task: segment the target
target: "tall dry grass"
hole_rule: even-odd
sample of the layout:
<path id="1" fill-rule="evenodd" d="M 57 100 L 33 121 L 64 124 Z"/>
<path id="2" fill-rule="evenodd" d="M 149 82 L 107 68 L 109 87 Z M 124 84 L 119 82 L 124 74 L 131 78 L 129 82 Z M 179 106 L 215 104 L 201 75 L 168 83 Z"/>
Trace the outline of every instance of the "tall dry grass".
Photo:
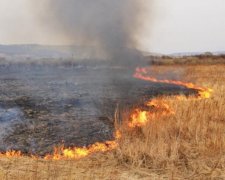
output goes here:
<path id="1" fill-rule="evenodd" d="M 204 86 L 212 87 L 214 90 L 213 96 L 209 99 L 195 100 L 197 99 L 189 99 L 178 100 L 174 97 L 161 97 L 175 110 L 175 115 L 152 119 L 149 122 L 145 127 L 139 128 L 134 131 L 125 132 L 118 152 L 121 162 L 125 162 L 135 169 L 139 168 L 142 169 L 150 174 L 153 170 L 160 176 L 165 176 L 169 178 L 177 178 L 181 179 L 186 178 L 192 179 L 197 178 L 225 178 L 225 94 L 224 96 L 225 90 L 225 66 L 189 66 L 184 68 L 182 79 Z M 155 73 L 169 70 L 173 70 L 174 66 L 164 66 L 162 67 L 153 67 L 152 71 Z M 173 71 L 176 71 L 184 67 L 178 67 Z"/>
<path id="2" fill-rule="evenodd" d="M 199 66 L 156 66 L 152 67 L 152 73 L 156 75 L 171 72 L 179 75 L 181 80 L 194 82 L 199 85 L 214 88 L 213 96 L 209 99 L 197 100 L 178 100 L 172 97 L 162 97 L 175 111 L 175 115 L 154 118 L 144 127 L 136 129 L 132 131 L 127 129 L 125 125 L 121 127 L 123 136 L 119 141 L 119 148 L 115 151 L 102 154 L 96 154 L 81 160 L 77 161 L 68 160 L 54 161 L 34 160 L 30 158 L 16 158 L 10 159 L 4 158 L 0 158 L 0 179 L 215 179 L 225 179 L 225 84 L 225 66 L 219 65 L 210 66 L 203 65 Z M 123 118 L 127 118 L 129 113 L 125 113 Z"/>

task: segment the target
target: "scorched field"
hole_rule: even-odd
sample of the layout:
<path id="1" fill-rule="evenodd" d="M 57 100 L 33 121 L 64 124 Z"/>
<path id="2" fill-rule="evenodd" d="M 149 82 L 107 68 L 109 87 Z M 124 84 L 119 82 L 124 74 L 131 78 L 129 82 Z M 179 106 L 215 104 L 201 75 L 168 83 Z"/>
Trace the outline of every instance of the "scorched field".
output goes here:
<path id="1" fill-rule="evenodd" d="M 111 109 L 107 115 L 98 112 L 94 109 L 87 113 L 89 105 L 86 101 L 93 98 L 86 95 L 89 91 L 84 94 L 73 94 L 74 84 L 65 95 L 51 98 L 59 93 L 53 90 L 54 95 L 50 94 L 43 95 L 44 91 L 36 91 L 40 94 L 31 95 L 34 99 L 30 99 L 24 94 L 17 98 L 16 105 L 12 103 L 12 99 L 18 96 L 24 86 L 20 85 L 20 90 L 15 90 L 10 94 L 3 96 L 0 111 L 11 123 L 10 125 L 2 122 L 8 130 L 2 134 L 2 141 L 8 142 L 8 147 L 1 145 L 2 152 L 0 156 L 0 179 L 7 179 L 209 179 L 213 178 L 224 179 L 225 167 L 225 93 L 225 65 L 154 65 L 147 67 L 137 67 L 128 79 L 129 73 L 124 77 L 126 84 L 116 81 L 116 93 L 122 89 L 133 88 L 126 95 L 118 93 L 115 97 L 100 97 L 98 93 L 94 97 L 100 100 L 95 107 L 102 107 L 101 100 L 114 101 L 113 106 L 109 105 L 103 112 L 110 107 Z M 78 138 L 79 131 L 72 132 L 71 123 L 68 119 L 73 119 L 81 103 L 84 103 L 83 116 L 97 118 L 96 131 L 92 131 L 92 121 L 82 123 L 78 125 L 88 128 L 82 135 L 83 140 Z M 61 82 L 65 83 L 62 76 L 57 77 L 60 81 L 52 81 L 55 77 L 51 73 L 50 85 L 39 84 L 46 88 L 61 87 Z M 37 88 L 32 82 L 39 82 L 31 79 L 23 84 L 32 84 L 29 94 Z M 21 128 L 38 131 L 30 135 L 23 132 Z M 10 80 L 22 84 L 22 81 L 12 76 Z M 46 132 L 43 127 L 47 127 L 50 122 L 53 128 Z M 107 85 L 105 91 L 109 92 L 114 86 Z M 72 77 L 67 81 L 67 86 L 71 85 Z M 63 134 L 67 129 L 66 138 L 62 140 Z M 25 106 L 25 102 L 30 102 L 30 107 Z M 122 70 L 116 70 L 119 77 Z M 81 87 L 88 88 L 84 82 Z M 105 131 L 98 131 L 99 126 Z M 97 93 L 100 85 L 95 87 Z M 36 73 L 34 77 L 41 77 Z M 40 134 L 41 139 L 35 137 Z M 47 134 L 47 141 L 43 140 Z M 18 117 L 15 122 L 14 116 Z M 71 117 L 70 111 L 74 113 Z M 59 111 L 64 107 L 63 112 Z M 29 142 L 24 141 L 29 138 Z M 11 125 L 15 128 L 10 129 Z M 77 143 L 72 144 L 73 140 Z"/>

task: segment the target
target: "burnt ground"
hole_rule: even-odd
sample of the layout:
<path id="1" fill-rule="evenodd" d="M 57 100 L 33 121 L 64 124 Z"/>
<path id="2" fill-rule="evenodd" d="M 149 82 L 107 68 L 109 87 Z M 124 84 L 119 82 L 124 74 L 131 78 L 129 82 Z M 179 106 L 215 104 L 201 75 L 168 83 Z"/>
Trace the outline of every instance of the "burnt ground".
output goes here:
<path id="1" fill-rule="evenodd" d="M 53 147 L 63 143 L 67 146 L 84 146 L 99 141 L 103 141 L 112 139 L 113 125 L 113 116 L 116 105 L 120 103 L 120 107 L 124 107 L 129 108 L 140 102 L 155 96 L 163 94 L 167 94 L 194 93 L 182 87 L 166 84 L 152 83 L 139 80 L 132 78 L 133 70 L 119 67 L 113 67 L 105 65 L 64 65 L 56 64 L 58 65 L 22 64 L 13 64 L 9 65 L 0 65 L 0 151 L 4 151 L 12 149 L 20 150 L 24 153 L 29 153 L 41 155 L 52 151 Z"/>

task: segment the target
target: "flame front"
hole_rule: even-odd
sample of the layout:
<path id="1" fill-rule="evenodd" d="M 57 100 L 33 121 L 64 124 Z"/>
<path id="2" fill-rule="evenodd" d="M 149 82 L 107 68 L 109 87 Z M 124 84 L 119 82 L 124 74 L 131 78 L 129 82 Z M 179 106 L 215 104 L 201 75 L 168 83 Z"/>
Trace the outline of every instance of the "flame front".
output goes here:
<path id="1" fill-rule="evenodd" d="M 135 109 L 133 113 L 131 115 L 131 120 L 128 124 L 129 127 L 132 128 L 139 127 L 145 125 L 148 121 L 148 117 L 147 113 L 148 115 L 147 111 L 143 111 L 139 109 Z"/>
<path id="2" fill-rule="evenodd" d="M 66 148 L 63 146 L 54 149 L 54 153 L 45 155 L 44 159 L 47 160 L 74 159 L 78 159 L 86 157 L 89 155 L 99 152 L 105 152 L 113 150 L 117 148 L 119 144 L 118 145 L 118 140 L 122 137 L 122 133 L 117 129 L 114 134 L 114 140 L 101 143 L 97 142 L 87 147 L 80 147 Z M 134 109 L 131 113 L 129 122 L 127 124 L 128 128 L 134 129 L 133 128 L 145 126 L 148 122 L 155 118 L 158 118 L 166 116 L 174 115 L 176 113 L 172 109 L 166 102 L 164 99 L 156 98 L 150 100 L 145 103 L 145 109 L 141 108 L 141 107 Z M 198 94 L 197 95 L 196 99 L 205 99 L 210 97 L 212 93 L 212 89 L 200 87 L 195 85 L 191 83 L 186 83 L 181 81 L 167 80 L 159 80 L 155 78 L 148 75 L 150 68 L 136 68 L 136 71 L 133 76 L 138 79 L 153 82 L 172 84 L 182 86 L 191 89 L 196 90 Z M 19 157 L 24 155 L 19 151 L 9 151 L 5 153 L 0 153 L 0 157 L 9 157 L 7 158 L 15 157 Z M 184 96 L 176 96 L 176 100 L 185 100 L 188 98 Z M 31 157 L 36 159 L 38 157 L 31 155 Z"/>
<path id="3" fill-rule="evenodd" d="M 22 155 L 21 151 L 9 150 L 11 151 L 7 151 L 6 153 L 0 153 L 0 157 L 8 157 L 6 158 L 15 157 L 20 157 Z"/>
<path id="4" fill-rule="evenodd" d="M 212 89 L 208 88 L 205 88 L 197 86 L 192 83 L 188 83 L 180 81 L 168 80 L 159 80 L 153 77 L 148 75 L 148 72 L 150 72 L 149 68 L 144 67 L 142 68 L 137 67 L 134 76 L 135 78 L 147 81 L 161 83 L 172 84 L 185 87 L 189 89 L 192 89 L 197 91 L 198 93 L 198 98 L 203 98 L 203 99 L 207 98 L 211 98 L 210 97 L 212 93 Z"/>
<path id="5" fill-rule="evenodd" d="M 129 127 L 131 128 L 140 127 L 146 125 L 149 121 L 150 120 L 154 118 L 159 118 L 163 116 L 167 116 L 175 114 L 175 112 L 170 108 L 168 104 L 162 100 L 160 99 L 153 99 L 146 103 L 146 107 L 148 107 L 148 110 L 141 110 L 141 108 L 137 108 L 132 112 L 130 121 L 128 124 Z"/>
<path id="6" fill-rule="evenodd" d="M 65 147 L 55 148 L 55 149 L 53 154 L 50 154 L 46 155 L 44 159 L 48 160 L 53 159 L 53 160 L 68 159 L 78 159 L 83 158 L 91 154 L 99 152 L 106 152 L 115 149 L 118 145 L 116 141 L 107 141 L 103 143 L 100 143 L 98 142 L 94 144 L 87 147 L 80 148 L 76 147 L 72 148 L 63 148 Z"/>
<path id="7" fill-rule="evenodd" d="M 147 102 L 146 105 L 150 109 L 147 111 L 140 108 L 136 108 L 131 115 L 131 119 L 128 125 L 131 128 L 143 126 L 152 119 L 155 118 L 159 118 L 165 116 L 174 115 L 175 113 L 172 109 L 163 99 L 156 98 Z M 159 80 L 147 74 L 150 72 L 150 69 L 146 67 L 141 68 L 137 67 L 135 72 L 133 76 L 135 78 L 143 80 L 152 82 L 161 83 L 172 84 L 182 86 L 186 88 L 196 90 L 198 94 L 196 98 L 199 99 L 206 99 L 211 97 L 212 89 L 208 88 L 205 88 L 197 86 L 192 83 L 188 83 L 180 81 L 168 80 Z M 186 99 L 188 98 L 183 95 L 177 95 L 175 99 L 178 100 L 188 100 Z"/>

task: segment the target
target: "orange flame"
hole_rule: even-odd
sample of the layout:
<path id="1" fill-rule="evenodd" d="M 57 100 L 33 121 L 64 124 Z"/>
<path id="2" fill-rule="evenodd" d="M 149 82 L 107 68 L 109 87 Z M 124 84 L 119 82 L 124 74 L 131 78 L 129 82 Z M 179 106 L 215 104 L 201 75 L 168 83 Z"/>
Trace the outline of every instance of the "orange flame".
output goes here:
<path id="1" fill-rule="evenodd" d="M 144 111 L 139 108 L 134 110 L 131 116 L 131 120 L 128 125 L 128 126 L 133 128 L 135 127 L 144 126 L 148 121 L 154 117 L 159 117 L 171 115 L 175 114 L 175 112 L 170 108 L 168 104 L 166 104 L 163 100 L 159 99 L 153 99 L 146 103 L 147 107 L 151 107 L 155 110 L 152 112 L 151 110 L 147 111 Z M 208 88 L 205 88 L 197 86 L 192 83 L 188 83 L 180 81 L 168 80 L 159 80 L 153 77 L 147 75 L 150 69 L 145 67 L 141 68 L 137 67 L 134 76 L 135 78 L 147 81 L 161 83 L 172 84 L 182 86 L 187 88 L 190 89 L 196 90 L 198 93 L 197 98 L 200 99 L 206 99 L 211 97 L 212 89 Z M 181 100 L 188 99 L 184 96 L 181 95 L 176 97 L 177 100 Z"/>
<path id="2" fill-rule="evenodd" d="M 146 125 L 149 121 L 149 120 L 154 118 L 157 117 L 167 116 L 175 114 L 175 112 L 170 108 L 168 104 L 166 104 L 163 100 L 159 99 L 154 99 L 146 103 L 146 106 L 150 108 L 149 109 L 148 111 L 144 110 L 141 110 L 141 108 L 136 108 L 131 115 L 131 120 L 128 124 L 129 127 L 131 128 L 140 127 Z"/>
<path id="3" fill-rule="evenodd" d="M 131 128 L 139 127 L 144 125 L 148 122 L 147 111 L 143 111 L 139 109 L 135 109 L 131 116 L 131 122 L 128 123 L 128 126 Z"/>
<path id="4" fill-rule="evenodd" d="M 46 160 L 74 159 L 83 158 L 94 153 L 111 151 L 118 147 L 118 140 L 122 137 L 122 133 L 117 129 L 114 134 L 115 140 L 109 141 L 102 143 L 97 142 L 87 147 L 82 147 L 64 148 L 64 146 L 58 147 L 59 148 L 54 148 L 54 152 L 52 154 L 48 154 L 43 158 Z M 165 116 L 174 115 L 175 113 L 166 102 L 162 99 L 156 98 L 158 99 L 153 99 L 149 101 L 144 105 L 147 107 L 147 110 L 142 110 L 142 108 L 138 108 L 134 109 L 130 116 L 130 120 L 127 125 L 131 129 L 133 128 L 145 126 L 151 119 L 160 117 Z M 136 73 L 135 71 L 134 77 L 138 79 L 154 82 L 172 84 L 181 86 L 198 91 L 197 99 L 201 99 L 210 98 L 213 89 L 200 87 L 195 85 L 191 83 L 186 83 L 181 81 L 167 80 L 159 80 L 155 78 L 148 75 L 149 69 L 147 68 L 136 68 Z M 16 151 L 12 150 L 5 153 L 0 153 L 0 157 L 9 157 L 7 158 L 16 157 L 24 156 L 20 151 Z M 175 96 L 177 100 L 182 100 L 187 99 L 185 96 Z M 40 157 L 31 155 L 31 157 L 36 159 Z"/>
<path id="5" fill-rule="evenodd" d="M 49 154 L 44 157 L 44 159 L 49 160 L 54 159 L 52 160 L 69 159 L 78 159 L 83 158 L 91 154 L 99 152 L 105 152 L 110 151 L 117 148 L 115 147 L 119 146 L 118 145 L 116 141 L 107 141 L 103 143 L 100 143 L 98 142 L 94 144 L 89 146 L 90 147 L 77 148 L 79 147 L 69 148 L 65 148 L 63 147 L 59 148 L 55 148 L 54 152 L 53 154 Z"/>
<path id="6" fill-rule="evenodd" d="M 11 151 L 7 151 L 6 153 L 0 153 L 0 157 L 5 157 L 9 158 L 14 157 L 20 157 L 22 155 L 21 151 L 9 150 Z"/>
<path id="7" fill-rule="evenodd" d="M 212 97 L 211 96 L 211 94 L 213 90 L 209 88 L 205 88 L 197 86 L 192 83 L 188 83 L 180 81 L 168 80 L 159 80 L 153 77 L 149 76 L 148 75 L 149 69 L 145 67 L 143 68 L 141 68 L 137 67 L 134 76 L 135 78 L 144 80 L 148 81 L 161 83 L 172 84 L 182 86 L 187 88 L 190 89 L 196 90 L 198 93 L 198 98 L 203 98 L 203 99 Z"/>

